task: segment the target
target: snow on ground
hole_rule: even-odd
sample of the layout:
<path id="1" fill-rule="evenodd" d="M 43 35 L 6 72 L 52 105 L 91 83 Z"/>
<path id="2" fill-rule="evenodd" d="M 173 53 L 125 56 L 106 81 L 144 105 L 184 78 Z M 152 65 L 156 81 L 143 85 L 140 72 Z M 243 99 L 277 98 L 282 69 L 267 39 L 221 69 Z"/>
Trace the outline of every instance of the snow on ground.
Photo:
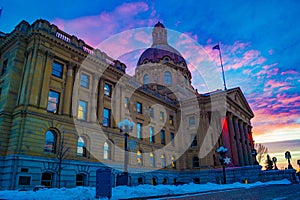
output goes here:
<path id="1" fill-rule="evenodd" d="M 149 196 L 158 196 L 163 195 L 182 194 L 202 192 L 207 192 L 215 190 L 231 189 L 238 188 L 248 188 L 267 185 L 276 184 L 289 184 L 291 183 L 288 179 L 278 181 L 263 182 L 259 182 L 248 184 L 239 183 L 227 184 L 221 185 L 212 183 L 202 184 L 196 184 L 192 183 L 178 186 L 172 185 L 156 185 L 158 186 L 147 185 L 131 186 L 133 187 L 122 186 L 116 187 L 112 189 L 112 200 L 116 200 L 122 198 L 144 197 Z M 95 199 L 95 187 L 77 187 L 75 188 L 63 188 L 59 189 L 55 188 L 49 189 L 43 189 L 36 192 L 32 191 L 22 191 L 12 190 L 0 191 L 0 199 L 23 200 L 48 200 L 52 199 L 59 200 L 88 200 Z"/>

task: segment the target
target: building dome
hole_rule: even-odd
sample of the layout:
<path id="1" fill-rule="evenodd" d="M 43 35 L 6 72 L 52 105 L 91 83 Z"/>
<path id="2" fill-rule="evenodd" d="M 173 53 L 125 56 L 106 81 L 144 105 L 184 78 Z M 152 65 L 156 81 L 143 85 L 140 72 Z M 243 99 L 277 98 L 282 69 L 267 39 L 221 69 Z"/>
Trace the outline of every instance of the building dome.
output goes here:
<path id="1" fill-rule="evenodd" d="M 152 47 L 145 50 L 140 57 L 137 64 L 138 66 L 149 62 L 156 63 L 160 62 L 162 60 L 168 60 L 168 59 L 172 61 L 176 64 L 184 64 L 185 67 L 186 65 L 186 64 L 185 60 L 178 51 L 169 45 L 159 44 L 152 46 Z"/>
<path id="2" fill-rule="evenodd" d="M 146 49 L 141 55 L 138 61 L 137 66 L 148 63 L 148 62 L 157 63 L 161 61 L 162 60 L 168 61 L 172 61 L 176 64 L 182 65 L 185 67 L 187 67 L 185 59 L 182 56 L 177 50 L 168 44 L 167 39 L 167 34 L 166 30 L 164 26 L 161 22 L 158 22 L 154 27 L 152 34 L 153 39 L 153 43 L 151 47 L 151 48 Z"/>

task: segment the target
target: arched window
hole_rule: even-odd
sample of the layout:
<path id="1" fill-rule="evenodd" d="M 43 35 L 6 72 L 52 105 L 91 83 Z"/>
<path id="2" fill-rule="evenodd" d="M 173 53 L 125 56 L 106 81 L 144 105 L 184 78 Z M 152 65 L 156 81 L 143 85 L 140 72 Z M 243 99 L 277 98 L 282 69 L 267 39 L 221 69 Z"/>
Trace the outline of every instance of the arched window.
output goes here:
<path id="1" fill-rule="evenodd" d="M 198 156 L 194 156 L 192 162 L 193 160 L 193 168 L 199 168 L 199 163 L 200 165 L 199 160 Z"/>
<path id="2" fill-rule="evenodd" d="M 106 141 L 104 144 L 104 153 L 103 158 L 107 160 L 110 160 L 111 159 L 110 152 L 110 147 L 108 143 Z"/>
<path id="3" fill-rule="evenodd" d="M 145 74 L 143 78 L 143 84 L 149 84 L 149 75 L 147 74 Z"/>
<path id="4" fill-rule="evenodd" d="M 86 176 L 85 174 L 77 174 L 76 177 L 76 186 L 85 186 L 85 182 Z"/>
<path id="5" fill-rule="evenodd" d="M 165 71 L 167 72 L 164 72 L 164 83 L 167 84 L 172 84 L 172 76 L 170 72 L 169 71 Z"/>
<path id="6" fill-rule="evenodd" d="M 164 154 L 162 154 L 161 157 L 161 165 L 163 168 L 166 167 L 166 159 Z"/>
<path id="7" fill-rule="evenodd" d="M 46 172 L 42 173 L 41 181 L 41 185 L 43 185 L 48 188 L 54 187 L 53 186 L 53 173 L 49 172 Z"/>
<path id="8" fill-rule="evenodd" d="M 77 155 L 81 156 L 86 157 L 86 143 L 83 137 L 79 137 L 78 140 L 77 151 Z"/>
<path id="9" fill-rule="evenodd" d="M 143 165 L 143 161 L 142 152 L 143 151 L 139 150 L 137 152 L 137 164 L 141 166 Z"/>
<path id="10" fill-rule="evenodd" d="M 155 166 L 155 157 L 153 153 L 151 151 L 149 155 L 150 157 L 150 166 L 153 167 Z"/>
<path id="11" fill-rule="evenodd" d="M 176 164 L 175 157 L 173 155 L 171 158 L 171 164 L 172 168 L 176 169 L 174 168 L 176 168 Z"/>
<path id="12" fill-rule="evenodd" d="M 56 149 L 56 143 L 57 137 L 55 132 L 50 130 L 46 132 L 45 137 L 44 148 L 44 152 L 53 153 L 55 153 Z"/>

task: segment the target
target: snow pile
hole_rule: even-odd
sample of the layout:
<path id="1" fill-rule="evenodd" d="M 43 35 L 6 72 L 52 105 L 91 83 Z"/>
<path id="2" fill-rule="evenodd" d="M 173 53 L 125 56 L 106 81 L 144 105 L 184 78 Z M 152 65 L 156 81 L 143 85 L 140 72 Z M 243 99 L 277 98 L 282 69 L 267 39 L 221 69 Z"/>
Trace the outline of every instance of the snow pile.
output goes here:
<path id="1" fill-rule="evenodd" d="M 159 185 L 155 186 L 149 185 L 142 185 L 130 187 L 125 186 L 121 186 L 113 188 L 112 193 L 112 199 L 114 200 L 124 198 L 142 197 L 153 196 L 158 196 L 179 194 L 183 194 L 203 192 L 207 192 L 217 190 L 229 189 L 240 188 L 248 188 L 267 185 L 280 184 L 290 184 L 291 182 L 286 179 L 279 181 L 259 182 L 248 184 L 237 183 L 220 185 L 211 183 L 203 184 L 193 184 L 193 183 L 182 185 L 177 186 L 173 185 Z M 43 189 L 36 192 L 30 191 L 20 191 L 12 190 L 0 191 L 0 199 L 8 199 L 33 200 L 31 199 L 40 200 L 49 200 L 53 199 L 60 200 L 86 200 L 95 199 L 95 187 L 77 187 L 75 188 L 63 188 L 59 189 L 55 188 L 51 189 Z"/>

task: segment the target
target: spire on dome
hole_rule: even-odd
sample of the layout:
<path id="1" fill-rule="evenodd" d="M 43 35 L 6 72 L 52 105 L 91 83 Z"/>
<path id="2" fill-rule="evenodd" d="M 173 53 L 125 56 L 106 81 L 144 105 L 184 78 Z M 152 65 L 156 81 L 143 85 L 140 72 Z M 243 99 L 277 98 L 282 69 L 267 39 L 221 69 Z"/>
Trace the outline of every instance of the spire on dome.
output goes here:
<path id="1" fill-rule="evenodd" d="M 165 28 L 163 24 L 159 21 L 158 21 L 157 25 L 156 23 L 154 27 L 158 27 Z"/>
<path id="2" fill-rule="evenodd" d="M 167 32 L 164 26 L 161 22 L 158 21 L 157 25 L 156 23 L 152 32 L 153 43 L 152 46 L 160 44 L 168 44 L 167 39 Z"/>

